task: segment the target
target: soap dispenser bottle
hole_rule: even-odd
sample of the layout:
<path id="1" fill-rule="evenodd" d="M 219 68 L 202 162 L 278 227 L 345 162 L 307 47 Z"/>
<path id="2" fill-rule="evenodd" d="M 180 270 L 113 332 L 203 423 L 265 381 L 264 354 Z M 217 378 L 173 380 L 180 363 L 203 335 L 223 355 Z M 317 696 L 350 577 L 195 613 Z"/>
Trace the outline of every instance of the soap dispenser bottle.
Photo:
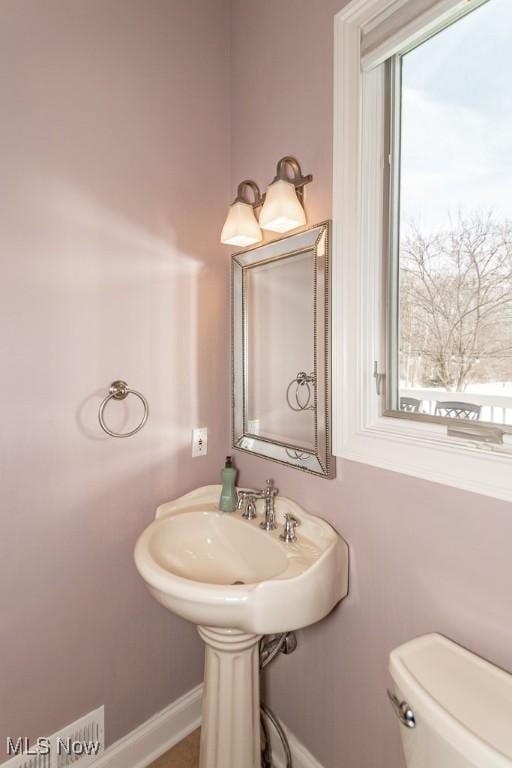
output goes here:
<path id="1" fill-rule="evenodd" d="M 227 512 L 235 511 L 237 506 L 237 494 L 235 486 L 237 471 L 232 462 L 231 455 L 226 458 L 225 466 L 221 473 L 222 485 L 219 506 L 220 511 Z"/>

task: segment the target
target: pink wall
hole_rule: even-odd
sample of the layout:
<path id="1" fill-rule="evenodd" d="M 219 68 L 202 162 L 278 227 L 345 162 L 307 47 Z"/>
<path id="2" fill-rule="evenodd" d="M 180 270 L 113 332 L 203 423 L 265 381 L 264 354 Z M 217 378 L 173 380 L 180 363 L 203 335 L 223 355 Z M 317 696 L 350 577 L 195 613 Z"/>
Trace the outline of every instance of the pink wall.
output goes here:
<path id="1" fill-rule="evenodd" d="M 509 504 L 354 463 L 339 463 L 337 481 L 317 479 L 270 462 L 237 454 L 243 484 L 260 486 L 271 475 L 282 492 L 302 502 L 306 508 L 329 519 L 345 537 L 351 546 L 350 595 L 327 621 L 300 633 L 297 654 L 279 659 L 267 674 L 267 689 L 274 709 L 327 768 L 400 768 L 402 764 L 398 726 L 386 700 L 387 656 L 392 647 L 418 634 L 438 630 L 512 671 L 512 572 L 510 566 L 512 531 L 512 508 Z M 316 179 L 307 189 L 307 207 L 311 224 L 331 216 L 333 14 L 343 6 L 342 0 L 233 0 L 232 31 L 232 191 L 241 178 L 252 177 L 264 186 L 273 177 L 275 161 L 287 153 L 295 154 Z"/>
<path id="2" fill-rule="evenodd" d="M 218 244 L 218 231 L 238 180 L 251 175 L 263 185 L 273 177 L 275 160 L 286 153 L 296 154 L 316 179 L 306 192 L 311 223 L 331 215 L 333 15 L 343 0 L 232 0 L 232 178 L 229 184 L 228 0 L 4 0 L 0 9 L 0 80 L 2 96 L 0 241 L 2 260 L 0 291 L 2 417 L 0 575 L 0 747 L 8 735 L 44 735 L 104 702 L 110 743 L 200 681 L 202 650 L 193 628 L 162 610 L 146 592 L 132 564 L 133 543 L 160 502 L 218 477 L 228 421 L 228 290 L 226 253 Z M 274 708 L 328 768 L 398 768 L 401 764 L 397 725 L 385 700 L 388 649 L 418 633 L 437 629 L 512 670 L 512 637 L 510 549 L 512 518 L 510 505 L 356 464 L 342 464 L 336 481 L 322 480 L 239 454 L 243 482 L 258 485 L 273 475 L 282 491 L 333 522 L 351 544 L 351 594 L 328 620 L 301 633 L 298 652 L 274 664 L 266 682 Z M 95 413 L 107 384 L 119 375 L 148 395 L 152 418 L 141 434 L 124 442 L 105 438 L 98 430 Z M 190 429 L 198 424 L 210 427 L 209 457 L 190 459 Z"/>
<path id="3" fill-rule="evenodd" d="M 228 331 L 227 256 L 217 239 L 228 196 L 228 0 L 3 0 L 0 10 L 1 167 L 0 248 L 2 263 L 0 289 L 2 428 L 1 432 L 0 645 L 0 761 L 7 736 L 44 736 L 104 702 L 110 743 L 201 681 L 202 648 L 193 628 L 159 607 L 146 591 L 132 561 L 133 544 L 159 504 L 195 486 L 217 480 L 226 445 L 228 413 L 227 341 Z M 151 404 L 151 419 L 139 436 L 115 441 L 99 431 L 96 409 L 109 383 L 119 375 L 142 391 Z M 209 457 L 190 459 L 190 430 L 206 424 L 209 428 Z M 109 413 L 114 426 L 124 409 L 120 404 Z"/>

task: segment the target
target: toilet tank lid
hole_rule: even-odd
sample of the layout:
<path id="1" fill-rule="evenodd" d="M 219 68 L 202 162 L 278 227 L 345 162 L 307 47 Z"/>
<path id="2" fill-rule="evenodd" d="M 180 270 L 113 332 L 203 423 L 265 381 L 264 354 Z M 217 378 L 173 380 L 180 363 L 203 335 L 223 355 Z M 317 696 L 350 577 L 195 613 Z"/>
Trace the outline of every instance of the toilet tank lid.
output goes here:
<path id="1" fill-rule="evenodd" d="M 403 695 L 410 697 L 409 705 L 418 707 L 417 720 L 422 716 L 430 719 L 449 741 L 464 752 L 481 746 L 489 755 L 494 754 L 500 765 L 512 765 L 512 675 L 495 666 L 439 634 L 430 634 L 410 641 L 394 650 L 390 656 L 390 673 Z M 498 756 L 507 758 L 502 762 Z"/>

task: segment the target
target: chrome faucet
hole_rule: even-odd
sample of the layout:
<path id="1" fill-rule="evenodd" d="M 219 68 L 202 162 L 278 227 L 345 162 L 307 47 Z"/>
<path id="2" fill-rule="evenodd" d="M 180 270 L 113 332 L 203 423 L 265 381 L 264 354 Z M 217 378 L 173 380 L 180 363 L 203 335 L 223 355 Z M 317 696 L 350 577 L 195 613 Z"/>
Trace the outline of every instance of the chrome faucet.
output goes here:
<path id="1" fill-rule="evenodd" d="M 260 523 L 260 527 L 267 531 L 274 530 L 277 526 L 275 520 L 275 497 L 278 493 L 278 489 L 274 488 L 273 481 L 270 479 L 266 481 L 266 486 L 263 492 L 263 497 L 265 501 L 265 516 L 264 521 Z"/>
<path id="2" fill-rule="evenodd" d="M 293 516 L 289 513 L 285 513 L 285 520 L 283 532 L 280 536 L 281 540 L 288 544 L 293 543 L 298 539 L 295 532 L 296 527 L 300 524 L 298 520 Z"/>
<path id="3" fill-rule="evenodd" d="M 237 496 L 238 494 L 237 510 L 242 510 L 242 517 L 249 520 L 255 519 L 256 515 L 256 507 L 255 503 L 257 498 L 263 498 L 263 492 L 252 490 L 239 490 Z"/>
<path id="4" fill-rule="evenodd" d="M 238 496 L 237 509 L 242 511 L 242 517 L 251 520 L 256 517 L 256 508 L 255 503 L 256 499 L 264 499 L 265 503 L 265 514 L 264 521 L 260 522 L 260 527 L 268 531 L 273 530 L 277 527 L 275 520 L 275 497 L 279 491 L 273 485 L 273 480 L 267 480 L 265 490 L 242 490 L 238 491 Z"/>

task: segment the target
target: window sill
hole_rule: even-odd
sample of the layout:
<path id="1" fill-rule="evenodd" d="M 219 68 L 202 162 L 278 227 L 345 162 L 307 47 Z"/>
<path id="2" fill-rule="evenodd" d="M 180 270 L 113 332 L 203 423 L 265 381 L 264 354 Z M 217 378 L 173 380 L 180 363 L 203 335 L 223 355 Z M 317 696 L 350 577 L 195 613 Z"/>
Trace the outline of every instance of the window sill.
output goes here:
<path id="1" fill-rule="evenodd" d="M 444 484 L 507 501 L 512 501 L 512 474 L 511 469 L 512 445 L 497 446 L 446 437 L 446 431 L 434 425 L 417 425 L 403 424 L 397 419 L 381 416 L 367 425 L 354 431 L 336 453 L 341 458 L 359 462 L 430 481 Z"/>

